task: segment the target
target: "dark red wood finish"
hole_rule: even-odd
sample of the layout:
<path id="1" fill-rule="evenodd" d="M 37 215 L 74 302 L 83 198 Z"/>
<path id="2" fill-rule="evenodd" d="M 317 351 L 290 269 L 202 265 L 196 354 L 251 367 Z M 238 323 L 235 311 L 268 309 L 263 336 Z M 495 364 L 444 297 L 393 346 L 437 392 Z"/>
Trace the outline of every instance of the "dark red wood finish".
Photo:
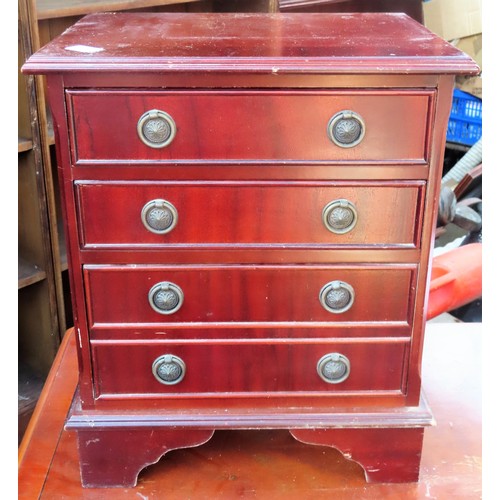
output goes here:
<path id="1" fill-rule="evenodd" d="M 84 277 L 88 294 L 87 300 L 89 325 L 98 325 L 127 323 L 133 326 L 143 323 L 169 324 L 176 323 L 304 322 L 378 322 L 389 321 L 410 322 L 413 311 L 413 295 L 410 290 L 415 286 L 415 266 L 360 266 L 356 267 L 303 265 L 299 266 L 190 266 L 84 266 Z M 148 294 L 153 286 L 163 282 L 170 282 L 180 287 L 184 295 L 184 300 L 179 310 L 170 314 L 162 314 L 152 308 L 148 299 Z M 325 285 L 338 280 L 348 283 L 354 290 L 354 302 L 348 311 L 338 313 L 329 312 L 321 304 L 319 298 L 320 292 Z"/>
<path id="2" fill-rule="evenodd" d="M 424 432 L 424 428 L 409 428 L 379 429 L 342 429 L 297 429 L 289 431 L 297 440 L 309 444 L 330 446 L 334 442 L 336 448 L 341 451 L 346 458 L 362 464 L 367 482 L 392 483 L 414 482 L 419 480 L 421 454 Z"/>
<path id="3" fill-rule="evenodd" d="M 337 393 L 352 395 L 369 392 L 402 394 L 405 377 L 406 357 L 409 340 L 401 342 L 360 341 L 353 343 L 339 341 L 324 343 L 291 341 L 271 344 L 266 342 L 209 342 L 189 343 L 160 341 L 144 343 L 131 341 L 122 343 L 103 342 L 93 345 L 93 365 L 98 375 L 96 382 L 96 396 L 100 398 L 121 396 L 126 397 L 153 397 L 166 398 L 193 396 L 218 397 L 224 392 L 229 398 L 232 392 L 237 397 L 264 397 L 271 394 L 275 397 L 297 395 L 306 399 L 310 391 L 321 392 L 330 395 Z M 351 360 L 351 373 L 345 382 L 337 384 L 327 383 L 318 377 L 317 363 L 323 356 L 333 352 L 339 352 Z M 153 377 L 151 367 L 156 358 L 165 354 L 172 354 L 182 359 L 186 365 L 186 374 L 180 382 L 174 385 L 166 385 L 159 382 Z M 369 371 L 365 365 L 367 358 L 371 359 Z"/>
<path id="4" fill-rule="evenodd" d="M 196 246 L 202 244 L 206 246 L 235 245 L 300 245 L 323 244 L 332 247 L 374 247 L 416 248 L 420 243 L 419 221 L 425 192 L 422 182 L 302 182 L 243 182 L 211 181 L 183 183 L 177 182 L 77 182 L 75 184 L 81 231 L 81 247 L 89 249 L 149 249 L 153 247 L 166 247 L 177 244 Z M 178 214 L 178 221 L 174 229 L 163 235 L 149 231 L 140 219 L 143 206 L 155 199 L 166 200 L 174 206 Z M 340 199 L 348 200 L 356 207 L 357 221 L 352 230 L 343 234 L 335 234 L 323 223 L 323 210 L 329 203 Z M 401 214 L 398 224 L 389 224 L 395 205 Z"/>
<path id="5" fill-rule="evenodd" d="M 148 340 L 157 341 L 186 339 L 205 341 L 239 339 L 258 340 L 268 343 L 276 341 L 281 342 L 296 340 L 303 342 L 307 339 L 342 339 L 346 341 L 350 339 L 379 339 L 386 341 L 391 339 L 408 340 L 412 331 L 412 325 L 406 321 L 352 322 L 335 321 L 313 322 L 288 322 L 246 323 L 240 323 L 236 326 L 232 323 L 177 323 L 161 324 L 155 323 L 132 325 L 126 323 L 105 325 L 101 324 L 94 325 L 90 331 L 91 341 L 107 341 Z"/>
<path id="6" fill-rule="evenodd" d="M 131 71 L 136 73 L 209 72 L 268 74 L 276 81 L 282 73 L 372 74 L 473 74 L 478 72 L 477 64 L 465 54 L 404 14 L 377 13 L 344 15 L 307 14 L 307 21 L 303 14 L 243 14 L 229 15 L 209 13 L 186 14 L 178 13 L 169 14 L 169 23 L 165 25 L 165 16 L 157 13 L 106 13 L 89 15 L 81 22 L 32 56 L 25 67 L 25 71 L 62 74 L 71 72 L 120 73 Z M 188 81 L 181 88 L 191 87 Z"/>
<path id="7" fill-rule="evenodd" d="M 73 161 L 76 165 L 121 160 L 130 164 L 136 161 L 149 162 L 185 160 L 225 161 L 236 160 L 257 160 L 261 163 L 274 160 L 284 160 L 375 161 L 380 160 L 397 161 L 426 159 L 426 138 L 429 102 L 433 94 L 429 92 L 387 91 L 300 92 L 296 91 L 213 91 L 207 92 L 194 91 L 186 92 L 128 92 L 69 92 L 67 105 L 70 110 Z M 177 132 L 174 140 L 168 148 L 154 149 L 142 143 L 137 134 L 137 122 L 144 113 L 152 109 L 159 109 L 168 113 L 176 123 Z M 358 147 L 346 149 L 339 148 L 326 135 L 327 126 L 333 115 L 344 110 L 353 110 L 364 119 L 366 127 L 365 137 Z M 407 134 L 407 126 L 412 122 L 412 134 Z"/>
<path id="8" fill-rule="evenodd" d="M 281 342 L 295 340 L 303 341 L 307 339 L 341 339 L 345 340 L 356 339 L 381 339 L 385 341 L 392 339 L 407 339 L 411 336 L 412 324 L 404 321 L 392 321 L 346 322 L 342 321 L 308 322 L 263 322 L 241 323 L 176 323 L 160 324 L 156 323 L 142 324 L 95 324 L 90 331 L 91 341 L 136 340 L 151 340 L 155 341 L 176 339 L 205 341 L 236 340 L 244 339 L 255 340 L 265 340 L 272 343 L 274 338 Z"/>
<path id="9" fill-rule="evenodd" d="M 201 445 L 208 441 L 213 436 L 214 430 L 192 430 L 188 433 L 181 430 L 163 429 L 134 429 L 129 431 L 115 430 L 106 432 L 91 430 L 86 430 L 78 432 L 78 447 L 80 451 L 81 474 L 84 479 L 84 486 L 90 488 L 98 488 L 115 487 L 118 483 L 124 487 L 134 487 L 137 483 L 137 476 L 144 466 L 154 464 L 167 452 L 180 448 L 187 448 Z M 150 443 L 147 448 L 143 446 L 144 442 Z M 112 468 L 109 464 L 115 464 Z"/>
<path id="10" fill-rule="evenodd" d="M 475 74 L 479 68 L 468 57 L 403 14 L 316 15 L 128 14 L 90 15 L 32 57 L 23 68 L 26 72 L 46 74 L 56 133 L 80 371 L 79 394 L 67 425 L 79 431 L 81 445 L 103 442 L 82 452 L 82 479 L 84 486 L 132 484 L 131 478 L 156 455 L 178 446 L 191 446 L 209 439 L 214 428 L 289 428 L 299 440 L 355 449 L 372 480 L 416 481 L 423 427 L 433 422 L 421 395 L 421 362 L 429 272 L 445 138 L 454 74 Z M 155 107 L 172 114 L 178 128 L 173 143 L 164 149 L 148 148 L 136 134 L 139 116 Z M 356 147 L 339 148 L 326 136 L 330 116 L 346 108 L 361 114 L 366 125 L 365 137 Z M 167 235 L 150 234 L 140 220 L 141 207 L 150 199 L 164 197 L 179 210 L 178 225 Z M 336 236 L 322 226 L 321 213 L 325 204 L 338 196 L 356 203 L 360 221 L 350 233 Z M 147 293 L 155 283 L 169 280 L 182 288 L 186 300 L 176 313 L 166 316 L 151 309 Z M 339 315 L 325 311 L 318 299 L 322 285 L 340 279 L 355 287 L 353 308 Z M 151 365 L 155 357 L 169 353 L 183 358 L 188 367 L 184 381 L 167 388 L 153 377 Z M 337 351 L 350 357 L 352 374 L 340 384 L 326 384 L 315 368 L 321 355 Z M 391 438 L 407 440 L 408 446 L 397 457 L 388 445 Z M 120 454 L 104 474 L 101 464 Z M 130 437 L 136 460 L 124 443 Z M 130 466 L 132 471 L 126 479 L 120 469 Z"/>

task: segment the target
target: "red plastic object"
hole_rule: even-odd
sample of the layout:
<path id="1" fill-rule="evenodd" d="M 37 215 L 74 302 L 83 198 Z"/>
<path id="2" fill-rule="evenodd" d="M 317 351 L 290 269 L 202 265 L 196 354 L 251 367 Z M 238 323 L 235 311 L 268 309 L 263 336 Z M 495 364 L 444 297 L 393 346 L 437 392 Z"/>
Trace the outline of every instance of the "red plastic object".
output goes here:
<path id="1" fill-rule="evenodd" d="M 482 243 L 472 243 L 451 250 L 434 258 L 432 265 L 427 317 L 428 320 L 444 313 L 472 302 L 482 296 Z"/>

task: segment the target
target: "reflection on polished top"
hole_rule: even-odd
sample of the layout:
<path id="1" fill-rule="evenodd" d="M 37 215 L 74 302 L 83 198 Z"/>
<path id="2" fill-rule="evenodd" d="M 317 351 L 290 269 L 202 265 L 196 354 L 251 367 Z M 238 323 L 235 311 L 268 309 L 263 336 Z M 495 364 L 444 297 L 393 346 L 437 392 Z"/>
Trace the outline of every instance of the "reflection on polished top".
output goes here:
<path id="1" fill-rule="evenodd" d="M 124 71 L 154 72 L 159 70 L 236 71 L 295 72 L 299 69 L 305 71 L 343 73 L 352 71 L 370 73 L 383 71 L 397 73 L 407 72 L 469 74 L 477 73 L 478 67 L 473 60 L 404 14 L 371 13 L 351 15 L 347 14 L 242 14 L 198 13 L 194 15 L 179 13 L 101 13 L 86 16 L 31 58 L 23 70 L 28 72 L 91 71 L 105 68 Z"/>

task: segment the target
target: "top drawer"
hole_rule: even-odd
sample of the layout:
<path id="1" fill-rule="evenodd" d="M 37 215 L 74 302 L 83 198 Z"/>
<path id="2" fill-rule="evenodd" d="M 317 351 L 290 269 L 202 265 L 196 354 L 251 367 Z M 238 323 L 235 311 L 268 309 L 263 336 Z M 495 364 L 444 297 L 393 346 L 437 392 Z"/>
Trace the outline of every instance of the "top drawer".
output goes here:
<path id="1" fill-rule="evenodd" d="M 324 161 L 353 161 L 360 162 L 389 161 L 420 162 L 425 160 L 428 113 L 433 92 L 417 91 L 310 91 L 67 91 L 73 161 L 77 164 L 112 162 L 145 162 L 202 161 L 213 162 L 246 160 L 255 161 L 303 160 Z"/>

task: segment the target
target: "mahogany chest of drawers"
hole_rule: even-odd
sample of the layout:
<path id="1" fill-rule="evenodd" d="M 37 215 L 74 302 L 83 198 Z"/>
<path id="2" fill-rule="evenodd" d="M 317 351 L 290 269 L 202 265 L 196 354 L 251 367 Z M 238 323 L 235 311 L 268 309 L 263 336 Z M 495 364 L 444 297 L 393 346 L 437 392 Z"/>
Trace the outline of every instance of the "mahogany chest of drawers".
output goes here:
<path id="1" fill-rule="evenodd" d="M 200 445 L 221 428 L 285 428 L 304 443 L 334 446 L 364 467 L 368 481 L 417 481 L 424 428 L 434 422 L 421 391 L 420 364 L 424 334 L 427 288 L 445 137 L 455 75 L 477 72 L 475 62 L 403 14 L 192 14 L 110 13 L 87 16 L 32 57 L 23 71 L 46 76 L 56 132 L 58 161 L 67 235 L 75 330 L 79 347 L 80 383 L 66 428 L 78 432 L 83 486 L 133 486 L 141 469 L 172 449 Z"/>

